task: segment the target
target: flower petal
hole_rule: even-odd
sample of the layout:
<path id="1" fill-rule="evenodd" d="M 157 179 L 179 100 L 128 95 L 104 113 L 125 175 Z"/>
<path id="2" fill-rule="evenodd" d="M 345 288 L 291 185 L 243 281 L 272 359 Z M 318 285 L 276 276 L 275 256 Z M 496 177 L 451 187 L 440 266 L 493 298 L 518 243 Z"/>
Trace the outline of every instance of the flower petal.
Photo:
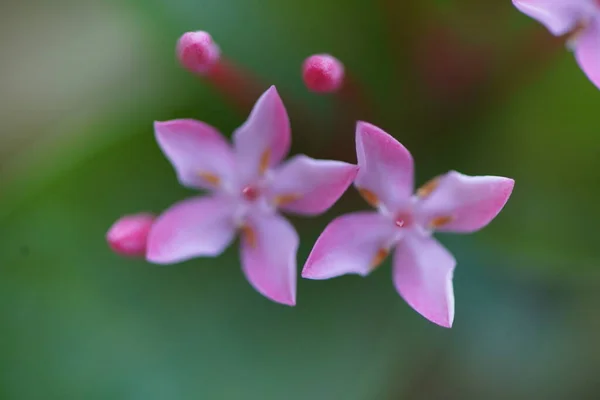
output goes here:
<path id="1" fill-rule="evenodd" d="M 451 327 L 454 319 L 454 298 L 452 280 L 456 262 L 452 254 L 433 238 L 414 234 L 406 236 L 397 246 L 394 256 L 393 279 L 396 289 L 408 304 L 419 313 L 429 320 L 444 327 Z"/>
<path id="2" fill-rule="evenodd" d="M 388 219 L 376 212 L 358 212 L 343 215 L 333 220 L 322 233 L 315 244 L 307 260 L 302 272 L 302 277 L 309 279 L 327 279 L 347 274 L 357 274 L 363 276 L 368 275 L 378 263 L 382 261 L 381 253 L 389 249 L 390 239 L 394 237 L 395 231 L 393 223 Z"/>
<path id="3" fill-rule="evenodd" d="M 390 212 L 394 212 L 407 203 L 413 191 L 413 160 L 409 151 L 394 138 L 376 126 L 363 122 L 358 122 L 356 130 L 356 143 L 359 171 L 354 185 L 372 205 L 377 205 L 381 202 Z"/>
<path id="4" fill-rule="evenodd" d="M 441 231 L 461 233 L 469 233 L 481 229 L 491 222 L 503 208 L 511 194 L 514 186 L 514 179 L 494 176 L 468 176 L 452 170 L 445 175 L 440 177 L 436 188 L 417 205 L 417 218 L 425 225 L 438 221 L 432 228 Z"/>
<path id="5" fill-rule="evenodd" d="M 579 22 L 587 16 L 591 16 L 594 11 L 592 1 L 586 0 L 513 0 L 513 4 L 522 12 L 530 17 L 535 19 L 545 26 L 553 35 L 558 36 L 564 35 L 574 29 Z"/>
<path id="6" fill-rule="evenodd" d="M 191 198 L 178 203 L 167 210 L 155 221 L 148 238 L 148 247 L 146 257 L 148 261 L 159 264 L 170 264 L 179 262 L 199 256 L 216 256 L 222 253 L 234 238 L 236 229 L 232 216 L 233 207 L 229 200 L 219 197 L 206 196 Z"/>
<path id="7" fill-rule="evenodd" d="M 294 227 L 283 217 L 277 214 L 265 215 L 254 214 L 250 216 L 245 230 L 247 234 L 242 237 L 241 252 L 242 268 L 248 280 L 256 290 L 266 297 L 276 302 L 292 306 L 296 303 L 297 258 L 299 239 Z"/>
<path id="8" fill-rule="evenodd" d="M 156 139 L 163 152 L 175 168 L 178 178 L 182 185 L 194 188 L 216 188 L 224 181 L 230 181 L 234 172 L 235 164 L 233 153 L 229 145 L 222 135 L 213 127 L 202 122 L 189 119 L 182 119 L 163 122 L 155 122 L 154 126 Z"/>
<path id="9" fill-rule="evenodd" d="M 600 89 L 600 19 L 599 19 L 586 28 L 576 40 L 575 51 L 576 58 L 581 68 L 592 82 Z"/>
<path id="10" fill-rule="evenodd" d="M 291 159 L 275 171 L 270 188 L 270 194 L 272 201 L 285 211 L 309 215 L 321 214 L 331 207 L 342 195 L 354 179 L 358 170 L 357 166 L 340 161 L 326 160 L 316 160 L 304 155 L 298 155 Z"/>
<path id="11" fill-rule="evenodd" d="M 291 143 L 291 135 L 289 119 L 284 105 L 275 87 L 271 86 L 257 101 L 247 121 L 234 132 L 233 139 L 238 165 L 246 180 L 259 175 L 267 169 L 280 163 L 288 153 Z"/>

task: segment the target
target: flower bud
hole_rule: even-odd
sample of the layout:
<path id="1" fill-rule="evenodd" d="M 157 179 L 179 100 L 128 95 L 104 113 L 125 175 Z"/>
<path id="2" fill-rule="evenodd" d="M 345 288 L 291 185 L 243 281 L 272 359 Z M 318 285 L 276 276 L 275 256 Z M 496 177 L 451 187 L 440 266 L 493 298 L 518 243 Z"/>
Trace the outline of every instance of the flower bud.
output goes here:
<path id="1" fill-rule="evenodd" d="M 220 49 L 214 42 L 210 34 L 203 31 L 196 31 L 194 32 L 188 32 L 182 35 L 177 44 L 176 49 L 177 56 L 180 62 L 185 68 L 194 73 L 205 73 L 220 59 Z"/>
<path id="2" fill-rule="evenodd" d="M 106 239 L 111 249 L 116 253 L 123 256 L 134 257 L 145 257 L 147 238 L 155 218 L 154 214 L 142 213 L 139 214 L 125 216 L 116 221 L 106 234 Z"/>
<path id="3" fill-rule="evenodd" d="M 305 60 L 302 66 L 302 72 L 303 80 L 307 88 L 311 91 L 319 93 L 332 93 L 338 91 L 341 87 L 344 81 L 344 66 L 339 60 L 332 56 L 327 54 L 317 54 L 309 57 Z"/>

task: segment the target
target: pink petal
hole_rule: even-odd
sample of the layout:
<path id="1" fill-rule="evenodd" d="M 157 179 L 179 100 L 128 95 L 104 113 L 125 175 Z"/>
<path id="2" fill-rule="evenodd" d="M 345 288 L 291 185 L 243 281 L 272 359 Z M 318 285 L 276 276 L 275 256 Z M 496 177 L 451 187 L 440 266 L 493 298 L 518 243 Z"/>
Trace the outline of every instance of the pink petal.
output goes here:
<path id="1" fill-rule="evenodd" d="M 570 32 L 583 19 L 587 16 L 591 16 L 594 11 L 594 1 L 586 0 L 513 0 L 513 4 L 523 13 L 535 19 L 545 26 L 553 35 L 560 36 Z"/>
<path id="2" fill-rule="evenodd" d="M 581 68 L 592 82 L 600 89 L 600 19 L 593 23 L 577 38 L 575 50 L 576 58 Z"/>
<path id="3" fill-rule="evenodd" d="M 236 231 L 232 216 L 233 207 L 229 201 L 220 197 L 205 196 L 191 198 L 178 203 L 167 210 L 157 219 L 150 232 L 148 240 L 148 247 L 146 257 L 148 261 L 158 264 L 170 264 L 179 262 L 199 256 L 216 256 L 222 253 L 233 239 Z"/>
<path id="4" fill-rule="evenodd" d="M 147 237 L 155 219 L 154 215 L 146 213 L 124 216 L 114 223 L 107 233 L 106 238 L 109 245 L 114 252 L 122 256 L 137 257 L 142 257 L 146 254 Z"/>
<path id="5" fill-rule="evenodd" d="M 454 319 L 454 299 L 452 279 L 456 262 L 452 254 L 433 238 L 412 234 L 406 236 L 397 247 L 394 257 L 393 278 L 396 289 L 409 305 L 419 313 L 429 320 L 444 327 L 451 327 Z"/>
<path id="6" fill-rule="evenodd" d="M 325 160 L 316 160 L 301 154 L 291 159 L 275 171 L 270 189 L 272 199 L 277 205 L 278 201 L 282 210 L 309 215 L 315 215 L 323 213 L 335 203 L 347 189 L 357 174 L 358 168 L 354 165 L 339 161 Z"/>
<path id="7" fill-rule="evenodd" d="M 436 230 L 449 232 L 468 233 L 481 229 L 491 222 L 503 208 L 511 194 L 514 186 L 514 179 L 494 176 L 468 176 L 455 171 L 451 171 L 439 178 L 438 186 L 417 205 L 417 214 L 420 221 L 426 225 L 435 219 L 448 217 L 449 221 L 441 226 L 435 226 Z"/>
<path id="8" fill-rule="evenodd" d="M 296 261 L 299 238 L 293 226 L 283 217 L 277 214 L 269 215 L 256 215 L 250 216 L 246 230 L 252 232 L 244 236 L 241 245 L 241 257 L 243 270 L 247 278 L 253 287 L 264 296 L 276 302 L 292 306 L 296 304 L 296 297 L 297 261 Z"/>
<path id="9" fill-rule="evenodd" d="M 289 151 L 291 143 L 291 135 L 289 119 L 283 103 L 275 87 L 271 86 L 257 101 L 247 121 L 234 132 L 233 140 L 239 169 L 249 179 L 261 173 L 263 169 L 275 166 L 283 160 Z"/>
<path id="10" fill-rule="evenodd" d="M 189 119 L 183 119 L 164 122 L 155 122 L 154 126 L 157 141 L 163 152 L 175 168 L 179 180 L 183 185 L 194 188 L 214 188 L 224 181 L 230 181 L 234 172 L 235 164 L 233 153 L 228 143 L 216 129 L 202 122 Z"/>
<path id="11" fill-rule="evenodd" d="M 397 210 L 408 202 L 413 190 L 413 160 L 409 151 L 394 138 L 379 128 L 366 122 L 358 122 L 356 132 L 356 143 L 359 171 L 354 185 L 360 190 L 367 190 L 375 195 L 378 201 L 382 203 L 388 210 L 392 212 Z"/>
<path id="12" fill-rule="evenodd" d="M 357 274 L 363 276 L 368 275 L 375 266 L 374 261 L 378 260 L 380 251 L 388 249 L 395 232 L 393 222 L 376 212 L 358 212 L 341 216 L 333 220 L 325 229 L 315 244 L 302 271 L 302 277 L 310 279 L 327 279 L 346 274 Z"/>

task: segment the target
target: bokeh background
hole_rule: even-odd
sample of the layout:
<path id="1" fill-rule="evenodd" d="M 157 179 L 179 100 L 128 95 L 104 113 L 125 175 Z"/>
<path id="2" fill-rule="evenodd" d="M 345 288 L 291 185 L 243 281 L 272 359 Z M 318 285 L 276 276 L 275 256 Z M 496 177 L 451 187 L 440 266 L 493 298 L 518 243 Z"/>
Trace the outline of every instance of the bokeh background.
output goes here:
<path id="1" fill-rule="evenodd" d="M 0 15 L 0 399 L 326 399 L 597 399 L 600 391 L 600 249 L 598 242 L 600 183 L 600 92 L 587 80 L 561 42 L 512 7 L 511 1 L 452 0 L 288 0 L 30 0 L 6 2 Z M 340 105 L 334 97 L 308 94 L 300 79 L 300 64 L 310 53 L 329 52 L 344 61 L 350 75 L 361 87 L 370 111 L 345 110 L 351 118 L 366 118 L 386 129 L 411 149 L 416 160 L 418 183 L 453 168 L 465 173 L 511 176 L 517 181 L 514 193 L 503 213 L 485 230 L 470 236 L 439 236 L 460 262 L 455 274 L 456 320 L 451 331 L 435 326 L 410 309 L 396 293 L 390 279 L 389 260 L 366 280 L 352 275 L 328 281 L 299 281 L 297 307 L 290 308 L 267 301 L 252 289 L 241 273 L 235 246 L 216 259 L 198 259 L 167 268 L 115 256 L 106 246 L 104 233 L 120 215 L 142 211 L 157 212 L 193 193 L 179 186 L 172 169 L 153 140 L 152 121 L 182 117 L 201 118 L 229 134 L 246 116 L 217 91 L 179 67 L 174 56 L 174 43 L 184 31 L 200 29 L 210 31 L 228 57 L 254 73 L 265 87 L 276 84 L 291 112 L 295 152 L 354 160 L 352 120 L 340 120 Z M 328 214 L 319 219 L 293 219 L 303 238 L 298 260 L 300 268 L 320 231 L 334 215 L 367 207 L 351 189 Z"/>

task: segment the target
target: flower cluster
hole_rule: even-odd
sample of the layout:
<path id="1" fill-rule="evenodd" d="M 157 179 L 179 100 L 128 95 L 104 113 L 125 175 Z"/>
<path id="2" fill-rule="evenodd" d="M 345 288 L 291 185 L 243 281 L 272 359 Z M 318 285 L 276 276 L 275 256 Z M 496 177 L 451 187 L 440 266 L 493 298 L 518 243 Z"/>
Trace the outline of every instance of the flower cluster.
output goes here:
<path id="1" fill-rule="evenodd" d="M 322 214 L 335 204 L 352 183 L 374 211 L 362 211 L 340 216 L 328 225 L 318 239 L 303 268 L 302 277 L 310 279 L 326 279 L 345 274 L 369 275 L 393 251 L 393 281 L 399 293 L 411 307 L 431 321 L 445 327 L 452 326 L 454 314 L 453 273 L 456 263 L 451 253 L 432 237 L 434 232 L 470 233 L 485 227 L 501 211 L 511 194 L 514 183 L 513 179 L 491 176 L 469 176 L 451 171 L 436 178 L 414 192 L 413 161 L 410 152 L 394 138 L 376 126 L 365 122 L 357 122 L 355 138 L 357 165 L 339 161 L 313 159 L 305 155 L 298 155 L 284 161 L 290 149 L 291 130 L 286 108 L 273 85 L 257 99 L 246 122 L 233 133 L 231 145 L 214 127 L 200 121 L 185 119 L 154 123 L 157 143 L 174 168 L 179 182 L 184 186 L 209 192 L 176 203 L 157 217 L 149 214 L 138 214 L 122 218 L 108 231 L 107 240 L 114 251 L 123 255 L 145 257 L 147 261 L 157 264 L 173 264 L 196 257 L 218 256 L 240 235 L 240 258 L 243 272 L 252 286 L 265 297 L 282 304 L 296 305 L 296 293 L 298 234 L 281 212 L 309 216 Z M 177 45 L 177 56 L 184 67 L 206 79 L 243 108 L 255 88 L 246 75 L 225 59 L 211 37 L 205 31 L 184 34 Z M 320 54 L 306 58 L 301 74 L 308 89 L 318 93 L 344 93 L 349 87 L 343 64 L 330 55 Z"/>

